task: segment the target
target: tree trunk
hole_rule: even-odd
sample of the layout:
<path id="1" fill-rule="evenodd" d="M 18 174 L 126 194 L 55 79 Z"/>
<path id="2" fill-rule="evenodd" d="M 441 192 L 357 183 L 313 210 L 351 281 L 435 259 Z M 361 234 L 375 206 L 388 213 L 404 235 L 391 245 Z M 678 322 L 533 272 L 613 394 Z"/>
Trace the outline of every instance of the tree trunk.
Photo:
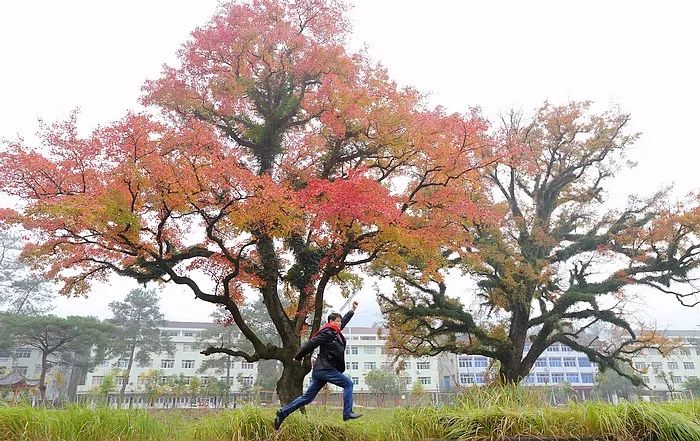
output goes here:
<path id="1" fill-rule="evenodd" d="M 227 362 L 226 369 L 226 390 L 224 396 L 224 400 L 223 407 L 228 409 L 229 405 L 229 398 L 231 382 L 230 370 L 231 366 L 231 356 L 228 356 L 227 359 L 226 364 Z"/>
<path id="2" fill-rule="evenodd" d="M 132 344 L 129 360 L 125 377 L 123 380 L 119 394 L 118 409 L 122 407 L 125 390 L 129 380 L 130 374 L 132 368 L 135 350 L 135 343 L 133 346 Z M 131 408 L 131 401 L 129 406 Z"/>
<path id="3" fill-rule="evenodd" d="M 303 394 L 303 381 L 305 376 L 311 369 L 300 362 L 293 361 L 291 363 L 283 362 L 283 368 L 281 376 L 276 384 L 276 388 L 279 399 L 282 405 L 286 405 L 294 399 Z"/>
<path id="4" fill-rule="evenodd" d="M 39 386 L 38 384 L 40 395 L 40 400 L 42 405 L 45 405 L 46 395 L 46 386 L 45 381 L 47 366 L 47 353 L 42 351 L 41 364 L 41 371 L 39 381 Z"/>

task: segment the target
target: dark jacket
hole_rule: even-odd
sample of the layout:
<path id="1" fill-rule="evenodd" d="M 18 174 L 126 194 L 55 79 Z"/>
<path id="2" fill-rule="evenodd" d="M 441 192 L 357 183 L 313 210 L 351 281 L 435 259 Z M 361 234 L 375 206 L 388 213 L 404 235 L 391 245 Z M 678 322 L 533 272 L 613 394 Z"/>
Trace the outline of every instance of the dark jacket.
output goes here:
<path id="1" fill-rule="evenodd" d="M 345 353 L 346 341 L 342 333 L 336 333 L 331 329 L 327 328 L 322 330 L 309 340 L 301 345 L 294 358 L 301 359 L 312 352 L 315 348 L 320 346 L 320 350 L 313 367 L 314 370 L 333 369 L 343 372 L 345 371 L 345 361 L 344 357 Z M 341 330 L 346 326 L 354 314 L 351 309 L 342 319 L 341 326 Z"/>

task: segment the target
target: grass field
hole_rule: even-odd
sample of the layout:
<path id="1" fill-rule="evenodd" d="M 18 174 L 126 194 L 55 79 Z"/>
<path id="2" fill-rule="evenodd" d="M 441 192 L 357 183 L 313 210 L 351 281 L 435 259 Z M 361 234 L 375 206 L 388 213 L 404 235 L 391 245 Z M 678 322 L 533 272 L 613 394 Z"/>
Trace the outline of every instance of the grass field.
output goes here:
<path id="1" fill-rule="evenodd" d="M 310 408 L 306 415 L 295 413 L 284 424 L 280 433 L 273 430 L 274 409 L 248 408 L 226 411 L 133 411 L 74 407 L 58 410 L 17 407 L 0 408 L 0 441 L 73 441 L 123 441 L 168 440 L 180 441 L 262 440 L 309 441 L 333 440 L 342 441 L 387 441 L 441 439 L 458 440 L 544 440 L 673 441 L 700 441 L 700 401 L 663 403 L 625 403 L 618 406 L 596 402 L 555 407 L 539 405 L 528 399 L 527 394 L 515 393 L 497 395 L 467 396 L 457 404 L 449 407 L 367 410 L 361 419 L 349 422 L 342 422 L 339 409 Z"/>

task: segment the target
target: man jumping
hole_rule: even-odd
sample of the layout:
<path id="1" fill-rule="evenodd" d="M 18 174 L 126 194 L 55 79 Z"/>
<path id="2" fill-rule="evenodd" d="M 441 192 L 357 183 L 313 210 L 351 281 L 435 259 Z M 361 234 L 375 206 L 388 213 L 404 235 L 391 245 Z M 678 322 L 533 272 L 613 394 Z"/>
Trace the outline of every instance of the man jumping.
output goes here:
<path id="1" fill-rule="evenodd" d="M 343 374 L 345 367 L 345 360 L 344 360 L 346 341 L 341 332 L 353 316 L 359 303 L 353 302 L 351 311 L 342 316 L 338 313 L 331 313 L 328 317 L 328 321 L 310 340 L 303 344 L 293 358 L 299 361 L 312 352 L 315 348 L 320 346 L 319 354 L 313 366 L 311 382 L 306 392 L 279 410 L 274 423 L 275 430 L 279 430 L 284 419 L 296 410 L 305 405 L 311 403 L 318 393 L 327 382 L 343 388 L 343 421 L 358 418 L 362 415 L 352 412 L 353 401 L 352 400 L 353 384 L 352 380 Z"/>

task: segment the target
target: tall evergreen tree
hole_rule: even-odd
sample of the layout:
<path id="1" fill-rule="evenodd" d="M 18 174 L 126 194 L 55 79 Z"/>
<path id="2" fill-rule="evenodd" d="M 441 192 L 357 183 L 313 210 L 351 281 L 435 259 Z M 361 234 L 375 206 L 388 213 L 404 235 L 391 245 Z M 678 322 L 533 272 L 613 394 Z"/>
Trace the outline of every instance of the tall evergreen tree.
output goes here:
<path id="1" fill-rule="evenodd" d="M 158 306 L 158 296 L 154 291 L 139 288 L 129 292 L 124 301 L 115 301 L 110 303 L 109 307 L 113 316 L 109 321 L 117 328 L 117 334 L 113 340 L 111 351 L 114 356 L 128 360 L 126 369 L 119 393 L 119 405 L 121 406 L 134 361 L 140 366 L 150 365 L 153 355 L 161 353 L 173 354 L 175 348 L 171 338 L 161 333 L 159 329 L 165 325 L 165 319 Z"/>

